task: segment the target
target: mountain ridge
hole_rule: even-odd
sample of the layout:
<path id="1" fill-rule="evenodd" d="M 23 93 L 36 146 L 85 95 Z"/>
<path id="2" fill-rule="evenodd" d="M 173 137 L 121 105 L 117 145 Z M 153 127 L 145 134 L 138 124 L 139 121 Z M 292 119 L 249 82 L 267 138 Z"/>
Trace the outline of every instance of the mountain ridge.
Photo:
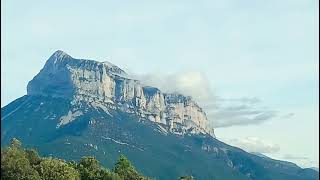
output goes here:
<path id="1" fill-rule="evenodd" d="M 191 175 L 197 179 L 266 180 L 280 179 L 287 180 L 311 180 L 319 177 L 318 173 L 310 169 L 303 169 L 297 166 L 284 162 L 254 155 L 236 147 L 231 146 L 220 141 L 211 134 L 198 127 L 193 120 L 183 116 L 189 114 L 191 118 L 206 120 L 203 110 L 189 97 L 177 94 L 170 94 L 162 93 L 158 88 L 141 86 L 137 80 L 129 80 L 120 76 L 121 70 L 107 63 L 101 65 L 89 60 L 80 60 L 58 51 L 50 57 L 42 70 L 28 83 L 28 92 L 25 96 L 18 98 L 1 109 L 1 147 L 6 146 L 13 137 L 20 139 L 27 147 L 37 148 L 42 155 L 62 158 L 68 160 L 78 160 L 83 156 L 95 156 L 103 165 L 110 166 L 115 163 L 117 157 L 121 154 L 125 154 L 136 166 L 145 175 L 159 179 L 172 179 L 185 175 Z M 173 124 L 161 123 L 156 117 L 162 113 L 177 119 L 169 121 Z M 182 116 L 183 123 L 177 118 Z M 182 111 L 188 107 L 190 111 Z M 160 109 L 165 107 L 169 109 Z"/>
<path id="2" fill-rule="evenodd" d="M 74 104 L 78 104 L 82 101 L 93 103 L 97 106 L 107 111 L 108 108 L 120 108 L 128 112 L 138 114 L 143 118 L 165 125 L 170 132 L 180 134 L 184 134 L 187 132 L 199 134 L 199 133 L 208 134 L 215 137 L 213 128 L 209 127 L 207 118 L 205 113 L 191 97 L 184 96 L 180 94 L 164 93 L 155 87 L 147 86 L 142 85 L 139 80 L 131 79 L 127 78 L 128 74 L 120 68 L 108 62 L 100 62 L 92 60 L 82 59 L 75 59 L 63 51 L 58 50 L 49 58 L 44 67 L 27 85 L 27 95 L 38 95 L 58 97 L 72 99 Z M 76 111 L 70 112 L 65 116 L 73 116 Z M 65 125 L 65 121 L 59 125 Z"/>

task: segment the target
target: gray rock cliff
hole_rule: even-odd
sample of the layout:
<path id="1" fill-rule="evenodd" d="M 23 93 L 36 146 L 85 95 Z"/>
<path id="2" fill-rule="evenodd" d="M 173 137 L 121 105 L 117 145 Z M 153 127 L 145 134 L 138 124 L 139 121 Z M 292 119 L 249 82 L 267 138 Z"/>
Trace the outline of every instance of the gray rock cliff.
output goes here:
<path id="1" fill-rule="evenodd" d="M 177 134 L 183 135 L 187 133 L 196 134 L 208 134 L 215 138 L 213 130 L 208 127 L 208 121 L 205 113 L 191 97 L 187 97 L 180 94 L 172 94 L 164 93 L 154 87 L 144 86 L 137 80 L 129 78 L 127 74 L 120 68 L 108 62 L 99 62 L 91 60 L 80 59 L 76 59 L 59 50 L 54 53 L 47 61 L 42 70 L 28 83 L 27 90 L 27 95 L 36 95 L 58 97 L 70 99 L 75 106 L 81 102 L 85 102 L 96 108 L 99 108 L 107 112 L 109 108 L 122 110 L 130 113 L 134 113 L 145 119 L 159 123 L 159 126 L 163 125 L 167 127 L 167 131 Z M 70 122 L 83 113 L 80 108 L 76 109 L 62 117 L 60 122 L 57 126 L 57 128 Z"/>

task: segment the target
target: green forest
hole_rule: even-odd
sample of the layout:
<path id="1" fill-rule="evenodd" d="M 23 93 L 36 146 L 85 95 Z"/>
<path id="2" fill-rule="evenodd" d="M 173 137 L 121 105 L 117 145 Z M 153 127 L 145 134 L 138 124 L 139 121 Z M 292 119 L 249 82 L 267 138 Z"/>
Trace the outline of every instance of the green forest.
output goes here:
<path id="1" fill-rule="evenodd" d="M 60 159 L 49 157 L 41 157 L 35 149 L 23 149 L 21 142 L 17 139 L 13 138 L 10 145 L 8 147 L 1 149 L 1 180 L 77 180 L 150 180 L 155 178 L 146 177 L 138 172 L 131 162 L 122 154 L 111 170 L 100 165 L 99 161 L 94 157 L 82 157 L 79 162 L 73 161 L 67 161 Z M 176 179 L 190 180 L 194 178 L 190 176 L 183 176 Z"/>

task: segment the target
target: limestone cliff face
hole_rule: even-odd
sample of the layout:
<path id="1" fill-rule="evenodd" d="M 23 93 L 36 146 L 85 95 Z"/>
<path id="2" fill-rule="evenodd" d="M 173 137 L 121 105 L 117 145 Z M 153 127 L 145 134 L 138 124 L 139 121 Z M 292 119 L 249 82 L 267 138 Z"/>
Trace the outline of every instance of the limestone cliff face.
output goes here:
<path id="1" fill-rule="evenodd" d="M 207 127 L 207 118 L 205 112 L 189 97 L 178 94 L 170 94 L 164 93 L 155 87 L 143 86 L 138 80 L 130 79 L 126 73 L 116 66 L 108 62 L 99 62 L 91 60 L 77 59 L 73 58 L 62 51 L 57 51 L 49 58 L 44 67 L 28 84 L 27 89 L 27 94 L 67 98 L 71 100 L 74 105 L 80 102 L 85 102 L 108 112 L 108 108 L 119 109 L 131 113 L 137 114 L 143 118 L 153 121 L 168 128 L 168 131 L 178 134 L 192 133 L 197 134 L 201 133 L 205 134 L 209 134 L 214 137 L 213 129 Z M 71 120 L 61 122 L 59 126 L 65 124 Z"/>

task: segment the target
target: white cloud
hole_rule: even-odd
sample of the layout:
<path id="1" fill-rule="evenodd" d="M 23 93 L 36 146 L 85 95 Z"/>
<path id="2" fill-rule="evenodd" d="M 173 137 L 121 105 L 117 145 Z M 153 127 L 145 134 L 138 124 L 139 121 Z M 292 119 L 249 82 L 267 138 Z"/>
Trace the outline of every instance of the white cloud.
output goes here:
<path id="1" fill-rule="evenodd" d="M 282 157 L 285 159 L 289 159 L 290 160 L 294 159 L 305 160 L 309 158 L 301 156 L 296 156 L 289 154 L 287 154 Z"/>
<path id="2" fill-rule="evenodd" d="M 294 116 L 294 113 L 287 113 L 289 114 L 282 115 L 281 118 L 285 119 L 290 118 Z"/>
<path id="3" fill-rule="evenodd" d="M 291 154 L 286 154 L 281 158 L 288 161 L 293 161 L 299 163 L 299 165 L 305 168 L 314 167 L 320 168 L 319 167 L 319 162 L 317 159 L 316 161 L 309 158 L 309 157 L 293 155 Z"/>
<path id="4" fill-rule="evenodd" d="M 180 93 L 189 96 L 191 96 L 198 102 L 204 101 L 208 99 L 208 98 L 212 98 L 212 92 L 208 81 L 203 73 L 192 71 L 188 72 L 182 72 L 169 75 L 159 74 L 134 75 L 133 78 L 141 80 L 144 85 L 147 85 L 156 87 L 165 92 L 172 93 L 177 92 L 175 93 Z"/>
<path id="5" fill-rule="evenodd" d="M 234 146 L 238 147 L 247 151 L 247 152 L 266 153 L 275 153 L 279 151 L 280 150 L 280 146 L 277 144 L 276 144 L 262 140 L 256 137 L 245 137 L 247 138 L 237 139 L 232 139 L 226 140 L 224 141 Z"/>
<path id="6" fill-rule="evenodd" d="M 141 80 L 144 85 L 153 86 L 158 88 L 164 92 L 171 93 L 179 93 L 185 95 L 190 96 L 203 108 L 207 115 L 210 126 L 215 127 L 213 128 L 226 127 L 239 125 L 258 124 L 274 118 L 278 116 L 279 112 L 269 108 L 262 106 L 262 102 L 259 98 L 255 97 L 229 98 L 223 98 L 216 95 L 215 94 L 211 87 L 210 82 L 203 73 L 194 71 L 188 71 L 186 72 L 182 72 L 169 75 L 165 75 L 160 73 L 156 74 L 151 73 L 144 75 L 133 75 L 132 78 Z M 293 114 L 287 114 L 284 118 L 290 118 Z"/>
<path id="7" fill-rule="evenodd" d="M 253 97 L 255 98 L 236 98 L 230 99 L 216 98 L 214 103 L 214 107 L 210 108 L 210 106 L 205 106 L 206 111 L 207 115 L 214 127 L 226 127 L 238 125 L 259 124 L 263 122 L 274 118 L 278 116 L 279 112 L 262 106 L 262 102 L 260 99 Z"/>

